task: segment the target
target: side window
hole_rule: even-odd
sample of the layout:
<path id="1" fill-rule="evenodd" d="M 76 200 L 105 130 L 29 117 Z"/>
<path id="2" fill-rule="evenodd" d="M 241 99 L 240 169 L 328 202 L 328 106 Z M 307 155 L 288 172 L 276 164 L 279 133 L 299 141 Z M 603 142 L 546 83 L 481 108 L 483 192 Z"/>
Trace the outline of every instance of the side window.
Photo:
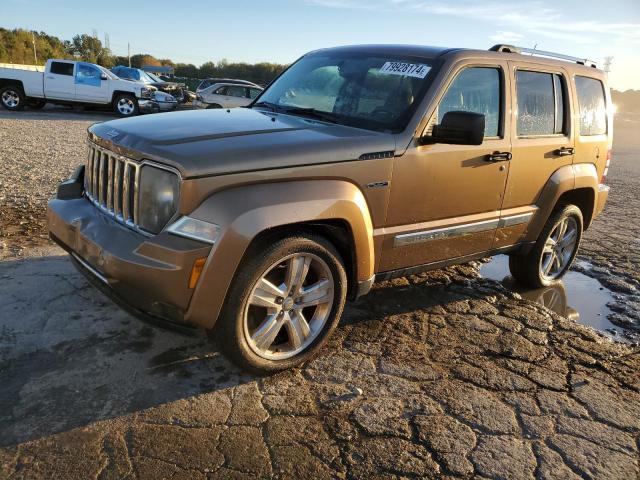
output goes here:
<path id="1" fill-rule="evenodd" d="M 235 97 L 245 97 L 245 88 L 240 86 L 228 86 L 227 89 L 227 95 Z"/>
<path id="2" fill-rule="evenodd" d="M 253 88 L 248 88 L 249 98 L 254 99 L 259 95 L 261 91 L 259 89 Z"/>
<path id="3" fill-rule="evenodd" d="M 75 83 L 78 84 L 94 86 L 101 86 L 101 73 L 99 69 L 92 65 L 78 63 L 77 66 L 75 78 Z"/>
<path id="4" fill-rule="evenodd" d="M 74 64 L 65 62 L 51 62 L 50 73 L 54 74 L 70 76 L 73 76 Z"/>
<path id="5" fill-rule="evenodd" d="M 517 135 L 522 136 L 529 136 L 562 134 L 564 130 L 565 107 L 563 83 L 560 75 L 548 73 L 528 71 L 521 70 L 516 72 L 517 105 Z"/>
<path id="6" fill-rule="evenodd" d="M 451 111 L 465 111 L 485 114 L 485 137 L 492 137 L 500 135 L 501 83 L 499 69 L 491 67 L 470 67 L 461 71 L 452 82 L 437 108 L 437 123 L 441 123 L 444 114 Z"/>
<path id="7" fill-rule="evenodd" d="M 220 95 L 226 95 L 227 93 L 227 87 L 225 86 L 221 87 L 220 87 L 213 93 Z"/>
<path id="8" fill-rule="evenodd" d="M 575 79 L 580 115 L 580 135 L 594 135 L 605 134 L 607 131 L 607 120 L 603 83 L 596 79 L 576 75 Z"/>

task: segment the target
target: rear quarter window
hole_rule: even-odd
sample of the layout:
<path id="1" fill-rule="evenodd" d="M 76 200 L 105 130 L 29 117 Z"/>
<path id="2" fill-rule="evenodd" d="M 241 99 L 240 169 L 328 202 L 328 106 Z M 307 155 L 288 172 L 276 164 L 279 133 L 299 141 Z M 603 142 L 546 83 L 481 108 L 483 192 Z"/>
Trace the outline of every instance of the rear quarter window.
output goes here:
<path id="1" fill-rule="evenodd" d="M 601 81 L 596 79 L 580 76 L 576 76 L 575 81 L 580 117 L 580 135 L 587 136 L 605 134 L 607 131 L 607 124 L 606 107 L 604 91 L 604 87 Z"/>
<path id="2" fill-rule="evenodd" d="M 73 76 L 74 67 L 74 63 L 58 62 L 51 62 L 50 73 L 55 74 L 62 75 Z"/>

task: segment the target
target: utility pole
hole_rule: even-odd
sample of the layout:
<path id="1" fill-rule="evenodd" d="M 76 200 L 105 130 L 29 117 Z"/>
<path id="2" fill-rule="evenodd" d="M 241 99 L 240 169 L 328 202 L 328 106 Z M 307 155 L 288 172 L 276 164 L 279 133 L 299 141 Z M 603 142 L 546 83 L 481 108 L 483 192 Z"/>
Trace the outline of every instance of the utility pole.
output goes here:
<path id="1" fill-rule="evenodd" d="M 37 65 L 38 63 L 37 58 L 36 47 L 35 38 L 35 34 L 32 30 L 32 42 L 34 54 L 34 65 Z"/>
<path id="2" fill-rule="evenodd" d="M 131 67 L 131 63 L 130 50 L 130 46 L 129 42 L 127 46 L 128 50 L 128 66 Z"/>
<path id="3" fill-rule="evenodd" d="M 604 64 L 603 69 L 606 73 L 610 73 L 611 69 L 611 64 L 614 57 L 612 56 L 606 56 L 604 59 Z"/>

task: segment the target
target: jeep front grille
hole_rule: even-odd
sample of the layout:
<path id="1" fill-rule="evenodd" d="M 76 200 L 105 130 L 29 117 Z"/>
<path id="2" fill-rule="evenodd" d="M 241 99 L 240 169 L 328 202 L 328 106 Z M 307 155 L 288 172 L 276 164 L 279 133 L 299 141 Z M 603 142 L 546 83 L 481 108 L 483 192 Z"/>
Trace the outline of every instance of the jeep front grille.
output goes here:
<path id="1" fill-rule="evenodd" d="M 140 169 L 140 164 L 95 145 L 89 144 L 85 174 L 85 194 L 98 208 L 112 216 L 117 220 L 129 226 L 137 229 L 138 211 L 138 197 Z"/>

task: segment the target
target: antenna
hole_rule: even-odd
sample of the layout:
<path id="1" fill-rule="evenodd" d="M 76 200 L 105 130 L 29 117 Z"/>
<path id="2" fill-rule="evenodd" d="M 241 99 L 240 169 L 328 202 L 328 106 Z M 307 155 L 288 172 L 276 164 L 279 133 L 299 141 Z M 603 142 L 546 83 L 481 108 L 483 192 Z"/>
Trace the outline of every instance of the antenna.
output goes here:
<path id="1" fill-rule="evenodd" d="M 35 37 L 35 33 L 36 32 L 32 31 L 32 41 L 34 56 L 34 65 L 37 65 L 38 63 L 36 49 Z"/>

